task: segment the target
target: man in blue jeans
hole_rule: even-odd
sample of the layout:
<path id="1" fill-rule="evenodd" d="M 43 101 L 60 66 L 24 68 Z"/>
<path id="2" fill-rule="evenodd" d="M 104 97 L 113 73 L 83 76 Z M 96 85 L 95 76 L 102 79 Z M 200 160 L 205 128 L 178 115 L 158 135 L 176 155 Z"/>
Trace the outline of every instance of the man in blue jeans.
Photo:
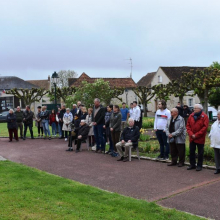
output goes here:
<path id="1" fill-rule="evenodd" d="M 104 151 L 105 154 L 105 142 L 103 134 L 103 127 L 105 123 L 105 115 L 106 109 L 101 106 L 100 103 L 100 101 L 97 97 L 94 101 L 94 105 L 93 109 L 92 116 L 93 127 L 96 144 L 96 153 Z"/>
<path id="2" fill-rule="evenodd" d="M 160 154 L 157 158 L 157 159 L 161 159 L 168 160 L 169 158 L 169 145 L 167 141 L 167 139 L 166 132 L 165 132 L 168 119 L 170 119 L 171 115 L 170 111 L 166 108 L 166 102 L 163 100 L 162 100 L 158 102 L 158 108 L 160 108 L 156 111 L 154 125 L 154 130 L 156 131 L 156 135 L 160 145 Z M 165 146 L 165 150 L 164 152 L 164 148 Z"/>

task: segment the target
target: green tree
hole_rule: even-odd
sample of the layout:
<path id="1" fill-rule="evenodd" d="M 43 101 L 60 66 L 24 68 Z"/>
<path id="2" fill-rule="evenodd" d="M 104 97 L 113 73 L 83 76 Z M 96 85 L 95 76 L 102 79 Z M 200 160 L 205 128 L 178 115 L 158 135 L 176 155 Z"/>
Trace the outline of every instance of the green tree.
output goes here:
<path id="1" fill-rule="evenodd" d="M 153 91 L 153 88 L 146 87 L 142 86 L 139 86 L 135 88 L 134 87 L 133 91 L 138 97 L 141 102 L 143 106 L 144 112 L 144 116 L 147 117 L 147 105 L 151 99 L 152 99 L 155 94 L 151 91 Z"/>
<path id="2" fill-rule="evenodd" d="M 218 109 L 218 107 L 220 104 L 220 97 L 219 99 L 220 95 L 220 88 L 212 88 L 211 94 L 209 95 L 208 100 L 208 101 L 210 105 L 216 107 L 214 108 Z"/>
<path id="3" fill-rule="evenodd" d="M 42 88 L 23 89 L 22 89 L 14 88 L 6 92 L 6 94 L 11 94 L 18 98 L 18 99 L 22 99 L 25 105 L 30 105 L 31 107 L 31 104 L 37 101 L 38 103 L 42 98 L 42 97 L 48 93 L 49 91 Z"/>
<path id="4" fill-rule="evenodd" d="M 122 101 L 122 99 L 118 97 L 124 93 L 124 88 L 111 88 L 108 81 L 104 81 L 103 79 L 98 79 L 93 83 L 88 83 L 87 81 L 83 81 L 81 86 L 79 86 L 76 92 L 74 97 L 74 101 L 80 100 L 88 107 L 92 106 L 95 98 L 99 98 L 103 104 L 109 104 L 112 98 L 116 98 Z"/>
<path id="5" fill-rule="evenodd" d="M 166 85 L 164 84 L 158 84 L 160 85 L 155 85 L 153 88 L 153 92 L 155 96 L 155 100 L 160 99 L 158 100 L 162 100 L 162 99 L 166 101 L 169 100 L 169 96 L 171 95 L 171 91 L 167 83 Z"/>

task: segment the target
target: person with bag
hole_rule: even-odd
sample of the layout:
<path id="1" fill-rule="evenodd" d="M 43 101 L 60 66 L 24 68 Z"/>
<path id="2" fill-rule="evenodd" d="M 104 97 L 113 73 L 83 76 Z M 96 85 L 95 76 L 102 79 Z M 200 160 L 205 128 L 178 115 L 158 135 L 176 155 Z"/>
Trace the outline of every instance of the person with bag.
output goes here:
<path id="1" fill-rule="evenodd" d="M 177 161 L 179 157 L 179 163 L 178 167 L 180 167 L 184 166 L 185 158 L 185 147 L 186 133 L 185 122 L 184 118 L 179 115 L 178 114 L 178 110 L 177 108 L 173 108 L 171 111 L 171 118 L 169 119 L 168 120 L 166 127 L 167 142 L 169 143 L 171 156 L 171 160 L 172 162 L 167 166 L 173 166 L 177 165 Z"/>

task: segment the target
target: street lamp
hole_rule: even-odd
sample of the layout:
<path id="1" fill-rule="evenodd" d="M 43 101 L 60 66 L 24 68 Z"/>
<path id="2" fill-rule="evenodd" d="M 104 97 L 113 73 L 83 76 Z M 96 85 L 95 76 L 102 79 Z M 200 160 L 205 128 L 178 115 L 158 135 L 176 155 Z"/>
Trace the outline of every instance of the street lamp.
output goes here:
<path id="1" fill-rule="evenodd" d="M 56 88 L 58 81 L 59 77 L 57 73 L 56 72 L 55 70 L 54 73 L 53 72 L 51 79 L 52 77 L 52 82 L 54 86 L 55 90 L 55 108 L 57 108 L 56 92 Z"/>
<path id="2" fill-rule="evenodd" d="M 128 93 L 128 89 L 126 87 L 125 91 L 126 97 L 126 105 L 128 105 L 128 98 L 127 97 Z"/>

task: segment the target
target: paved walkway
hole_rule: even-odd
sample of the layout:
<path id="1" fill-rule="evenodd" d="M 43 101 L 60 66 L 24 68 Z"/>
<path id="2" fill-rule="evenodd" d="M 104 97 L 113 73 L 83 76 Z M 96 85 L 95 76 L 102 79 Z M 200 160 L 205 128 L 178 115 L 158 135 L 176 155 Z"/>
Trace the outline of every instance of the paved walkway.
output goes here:
<path id="1" fill-rule="evenodd" d="M 175 167 L 167 167 L 166 163 L 133 159 L 132 162 L 118 162 L 116 158 L 112 158 L 111 156 L 87 151 L 84 145 L 84 151 L 76 154 L 75 152 L 66 152 L 67 147 L 67 143 L 58 139 L 49 141 L 40 139 L 33 140 L 27 139 L 26 141 L 10 142 L 5 138 L 0 138 L 0 155 L 12 161 L 28 165 L 60 176 L 78 181 L 82 183 L 91 185 L 109 191 L 118 193 L 136 198 L 150 201 L 154 201 L 163 206 L 172 208 L 215 219 L 220 219 L 220 189 L 220 175 L 214 175 L 212 170 L 203 169 L 201 172 L 191 171 L 187 171 L 185 166 L 181 168 Z"/>

